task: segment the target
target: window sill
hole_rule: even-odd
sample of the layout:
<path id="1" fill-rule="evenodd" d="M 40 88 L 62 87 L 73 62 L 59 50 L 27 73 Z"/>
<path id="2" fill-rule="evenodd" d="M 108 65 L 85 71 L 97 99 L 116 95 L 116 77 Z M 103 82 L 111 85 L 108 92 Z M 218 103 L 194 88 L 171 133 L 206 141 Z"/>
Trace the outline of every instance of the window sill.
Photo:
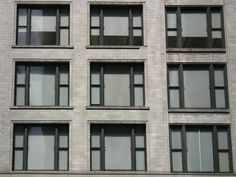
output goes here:
<path id="1" fill-rule="evenodd" d="M 135 107 L 123 106 L 86 106 L 86 109 L 89 110 L 150 110 L 150 107 L 143 106 L 139 107 Z"/>
<path id="2" fill-rule="evenodd" d="M 30 45 L 25 45 L 21 46 L 17 45 L 12 45 L 12 48 L 21 49 L 21 48 L 26 49 L 24 48 L 29 49 L 74 49 L 74 46 L 70 46 L 58 45 L 36 45 L 38 46 Z"/>
<path id="3" fill-rule="evenodd" d="M 226 53 L 226 49 L 224 48 L 168 48 L 166 49 L 167 53 Z"/>
<path id="4" fill-rule="evenodd" d="M 226 114 L 230 113 L 229 109 L 170 109 L 169 108 L 168 113 L 221 113 Z"/>
<path id="5" fill-rule="evenodd" d="M 73 110 L 74 108 L 75 107 L 69 106 L 10 106 L 10 110 Z"/>
<path id="6" fill-rule="evenodd" d="M 146 47 L 144 46 L 140 46 L 126 45 L 116 45 L 118 46 L 110 45 L 112 46 L 108 45 L 88 45 L 87 44 L 86 49 L 140 49 L 142 47 Z"/>

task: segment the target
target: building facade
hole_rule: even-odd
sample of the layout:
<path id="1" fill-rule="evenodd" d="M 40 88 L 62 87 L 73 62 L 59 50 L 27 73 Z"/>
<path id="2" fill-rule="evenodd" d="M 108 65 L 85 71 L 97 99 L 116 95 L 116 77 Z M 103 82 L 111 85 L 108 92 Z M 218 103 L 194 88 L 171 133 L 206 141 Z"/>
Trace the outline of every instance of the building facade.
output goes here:
<path id="1" fill-rule="evenodd" d="M 230 0 L 82 0 L 2 0 L 0 4 L 0 74 L 0 177 L 22 177 L 115 176 L 214 176 L 235 176 L 236 166 L 236 51 L 236 0 Z"/>

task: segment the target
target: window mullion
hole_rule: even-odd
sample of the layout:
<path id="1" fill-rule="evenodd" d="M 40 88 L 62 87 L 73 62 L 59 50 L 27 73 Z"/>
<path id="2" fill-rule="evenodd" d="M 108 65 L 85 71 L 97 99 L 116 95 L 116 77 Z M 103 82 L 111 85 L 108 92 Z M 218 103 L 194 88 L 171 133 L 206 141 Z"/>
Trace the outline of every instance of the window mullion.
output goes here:
<path id="1" fill-rule="evenodd" d="M 135 147 L 135 143 L 136 145 L 135 140 L 135 130 L 132 126 L 131 131 L 131 163 L 132 171 L 136 171 L 136 154 L 135 149 L 136 151 Z"/>
<path id="2" fill-rule="evenodd" d="M 210 74 L 209 79 L 210 89 L 209 87 L 210 91 L 210 95 L 211 99 L 210 98 L 211 102 L 211 108 L 216 108 L 215 97 L 215 90 L 214 75 L 214 68 L 212 64 L 211 63 L 209 70 L 209 76 Z"/>
<path id="3" fill-rule="evenodd" d="M 213 44 L 212 43 L 212 25 L 211 16 L 211 12 L 210 7 L 207 7 L 207 30 L 208 38 L 207 36 L 208 40 L 208 48 L 212 48 Z"/>
<path id="4" fill-rule="evenodd" d="M 129 45 L 133 45 L 133 18 L 132 9 L 129 9 Z"/>
<path id="5" fill-rule="evenodd" d="M 135 106 L 134 103 L 134 69 L 132 65 L 130 68 L 130 106 Z"/>
<path id="6" fill-rule="evenodd" d="M 177 15 L 177 47 L 180 48 L 182 47 L 182 34 L 181 19 L 181 10 L 179 6 L 177 9 L 177 13 L 176 11 Z"/>
<path id="7" fill-rule="evenodd" d="M 102 7 L 100 10 L 100 21 L 99 19 L 100 23 L 99 26 L 100 24 L 100 32 L 99 30 L 100 34 L 100 41 L 99 39 L 100 45 L 103 45 L 104 43 L 104 10 Z"/>
<path id="8" fill-rule="evenodd" d="M 103 87 L 105 87 L 104 78 L 104 66 L 101 66 L 100 71 L 100 105 L 103 106 L 104 106 L 104 98 L 105 100 L 104 95 L 105 95 L 104 92 L 105 88 Z"/>
<path id="9" fill-rule="evenodd" d="M 56 10 L 56 45 L 60 45 L 60 10 L 58 7 Z"/>
<path id="10" fill-rule="evenodd" d="M 28 106 L 30 105 L 29 101 L 30 97 L 29 99 L 30 85 L 30 66 L 29 65 L 25 65 L 26 69 L 25 78 L 25 86 L 26 84 L 25 89 L 25 105 Z"/>
<path id="11" fill-rule="evenodd" d="M 24 145 L 23 156 L 23 170 L 28 170 L 28 164 L 27 166 L 28 162 L 28 129 L 26 126 L 24 129 L 24 142 L 23 147 Z"/>
<path id="12" fill-rule="evenodd" d="M 101 171 L 105 171 L 105 143 L 104 145 L 105 141 L 105 136 L 104 127 L 103 127 L 99 130 L 101 131 L 100 134 L 100 153 L 101 153 L 100 157 L 100 161 L 101 165 L 100 166 Z"/>
<path id="13" fill-rule="evenodd" d="M 31 41 L 30 43 L 31 39 L 31 9 L 29 8 L 27 8 L 27 31 L 26 44 L 29 45 L 30 45 Z"/>
<path id="14" fill-rule="evenodd" d="M 184 101 L 185 103 L 184 98 L 184 88 L 185 90 L 184 85 L 184 80 L 183 71 L 183 67 L 182 63 L 179 67 L 179 83 L 180 93 L 179 91 L 180 99 L 180 108 L 185 108 L 185 104 Z"/>
<path id="15" fill-rule="evenodd" d="M 186 134 L 186 126 L 182 126 L 181 133 L 182 147 L 182 158 L 183 168 L 183 172 L 187 172 L 188 171 L 187 168 L 188 170 L 187 163 L 187 149 Z"/>
<path id="16" fill-rule="evenodd" d="M 218 149 L 219 151 L 218 147 L 218 143 L 217 132 L 217 128 L 214 124 L 213 129 L 213 146 L 214 162 L 214 172 L 219 172 L 219 154 Z"/>
<path id="17" fill-rule="evenodd" d="M 58 106 L 59 106 L 59 93 L 60 81 L 59 70 L 59 66 L 57 65 L 55 69 L 56 69 L 55 74 L 55 105 Z"/>

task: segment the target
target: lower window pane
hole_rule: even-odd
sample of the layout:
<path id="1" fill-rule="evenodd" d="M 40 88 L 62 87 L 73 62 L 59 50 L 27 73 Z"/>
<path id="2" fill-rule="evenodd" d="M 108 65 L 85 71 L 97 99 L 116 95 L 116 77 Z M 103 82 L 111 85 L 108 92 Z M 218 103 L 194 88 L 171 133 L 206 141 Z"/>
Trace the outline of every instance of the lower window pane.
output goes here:
<path id="1" fill-rule="evenodd" d="M 212 34 L 212 47 L 215 48 L 221 48 L 222 46 L 222 32 L 220 31 L 213 31 Z"/>
<path id="2" fill-rule="evenodd" d="M 18 45 L 26 45 L 27 41 L 27 32 L 26 27 L 18 27 L 17 42 Z"/>
<path id="3" fill-rule="evenodd" d="M 225 100 L 225 92 L 222 88 L 222 90 L 217 90 L 219 89 L 215 90 L 215 94 L 216 108 L 225 108 L 226 107 Z"/>
<path id="4" fill-rule="evenodd" d="M 144 98 L 143 93 L 143 88 L 141 87 L 135 87 L 134 90 L 135 99 L 134 97 L 135 102 L 135 106 L 143 106 L 144 105 L 143 100 L 143 96 Z"/>
<path id="5" fill-rule="evenodd" d="M 15 150 L 14 157 L 14 170 L 23 170 L 23 150 Z"/>
<path id="6" fill-rule="evenodd" d="M 25 87 L 17 87 L 16 92 L 16 105 L 18 106 L 25 105 Z"/>
<path id="7" fill-rule="evenodd" d="M 51 32 L 47 31 L 49 32 L 32 31 L 31 34 L 31 45 L 56 45 L 56 32 Z"/>
<path id="8" fill-rule="evenodd" d="M 68 97 L 69 93 L 67 92 L 69 92 L 68 87 L 61 87 L 60 90 L 60 98 L 59 105 L 62 106 L 68 106 L 69 104 L 69 98 L 68 100 L 69 95 Z"/>
<path id="9" fill-rule="evenodd" d="M 176 48 L 177 46 L 177 31 L 168 31 L 167 33 L 167 37 L 168 45 L 166 45 L 170 48 Z"/>
<path id="10" fill-rule="evenodd" d="M 226 152 L 220 152 L 219 155 L 219 164 L 220 172 L 229 172 L 229 154 Z"/>
<path id="11" fill-rule="evenodd" d="M 59 151 L 59 170 L 68 170 L 68 151 L 64 150 L 65 151 Z"/>
<path id="12" fill-rule="evenodd" d="M 100 104 L 100 88 L 99 87 L 95 87 L 91 89 L 91 104 L 93 105 Z"/>
<path id="13" fill-rule="evenodd" d="M 170 108 L 179 108 L 180 107 L 179 98 L 179 90 L 175 89 L 176 90 L 172 89 L 174 90 L 170 90 L 169 96 L 170 102 Z"/>
<path id="14" fill-rule="evenodd" d="M 67 29 L 61 29 L 60 32 L 60 45 L 68 45 L 69 43 L 69 30 Z"/>
<path id="15" fill-rule="evenodd" d="M 182 47 L 185 48 L 206 48 L 208 47 L 208 43 L 207 39 L 209 38 L 206 37 L 182 37 Z"/>
<path id="16" fill-rule="evenodd" d="M 140 29 L 137 29 L 133 30 L 133 45 L 142 45 L 143 41 L 142 40 L 142 30 Z"/>
<path id="17" fill-rule="evenodd" d="M 172 169 L 174 172 L 181 171 L 183 170 L 182 163 L 182 152 L 172 152 Z"/>
<path id="18" fill-rule="evenodd" d="M 136 170 L 144 171 L 145 169 L 145 152 L 143 151 L 136 151 Z"/>
<path id="19" fill-rule="evenodd" d="M 92 165 L 91 163 L 92 167 L 91 169 L 94 170 L 100 170 L 100 151 L 98 150 L 93 150 L 91 156 L 92 154 Z"/>

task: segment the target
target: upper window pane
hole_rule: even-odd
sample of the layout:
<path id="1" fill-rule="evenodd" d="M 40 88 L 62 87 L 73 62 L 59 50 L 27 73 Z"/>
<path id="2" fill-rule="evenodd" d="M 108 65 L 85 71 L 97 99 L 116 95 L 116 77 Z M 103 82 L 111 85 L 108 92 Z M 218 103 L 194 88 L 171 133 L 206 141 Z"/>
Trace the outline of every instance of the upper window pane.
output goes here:
<path id="1" fill-rule="evenodd" d="M 177 22 L 176 19 L 177 21 L 176 14 L 177 13 L 172 12 L 168 12 L 167 15 L 167 28 L 177 28 Z"/>

